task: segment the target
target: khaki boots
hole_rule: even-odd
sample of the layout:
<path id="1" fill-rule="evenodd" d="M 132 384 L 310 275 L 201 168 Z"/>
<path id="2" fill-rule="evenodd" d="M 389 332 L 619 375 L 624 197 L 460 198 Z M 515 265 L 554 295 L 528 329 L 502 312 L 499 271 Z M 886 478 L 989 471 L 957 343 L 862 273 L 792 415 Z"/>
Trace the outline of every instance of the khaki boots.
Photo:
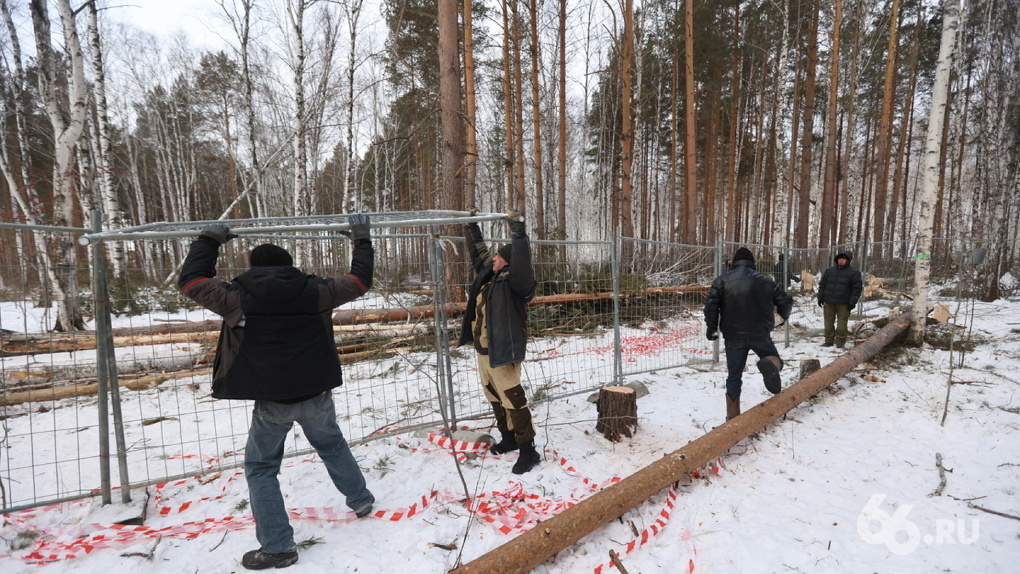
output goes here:
<path id="1" fill-rule="evenodd" d="M 732 419 L 741 414 L 739 397 L 738 399 L 733 399 L 726 393 L 726 420 L 728 421 Z"/>

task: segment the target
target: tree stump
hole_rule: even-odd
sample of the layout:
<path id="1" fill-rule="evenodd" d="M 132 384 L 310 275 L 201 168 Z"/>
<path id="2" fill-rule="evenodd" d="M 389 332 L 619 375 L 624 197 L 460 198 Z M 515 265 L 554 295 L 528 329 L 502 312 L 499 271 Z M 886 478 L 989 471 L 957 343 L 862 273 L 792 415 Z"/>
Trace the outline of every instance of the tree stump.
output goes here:
<path id="1" fill-rule="evenodd" d="M 820 361 L 817 359 L 802 359 L 800 367 L 800 379 L 804 379 L 821 368 Z"/>
<path id="2" fill-rule="evenodd" d="M 623 437 L 632 437 L 637 427 L 637 392 L 632 388 L 620 386 L 605 386 L 600 389 L 598 400 L 596 404 L 598 413 L 596 431 L 601 433 L 608 439 L 614 442 L 618 441 Z"/>

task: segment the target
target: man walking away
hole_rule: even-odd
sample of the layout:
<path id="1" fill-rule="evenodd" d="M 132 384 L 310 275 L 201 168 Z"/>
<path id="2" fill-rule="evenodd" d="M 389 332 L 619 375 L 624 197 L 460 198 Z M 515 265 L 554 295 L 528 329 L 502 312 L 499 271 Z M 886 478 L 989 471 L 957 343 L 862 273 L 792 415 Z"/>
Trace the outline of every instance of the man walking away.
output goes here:
<path id="1" fill-rule="evenodd" d="M 354 246 L 350 273 L 337 278 L 320 278 L 295 269 L 290 253 L 274 244 L 259 245 L 249 253 L 250 269 L 228 283 L 215 278 L 219 247 L 234 237 L 225 223 L 213 224 L 204 228 L 184 261 L 178 285 L 186 296 L 223 318 L 213 369 L 213 398 L 255 401 L 244 459 L 246 480 L 260 548 L 243 554 L 242 567 L 255 570 L 288 567 L 299 559 L 278 479 L 287 435 L 295 422 L 301 425 L 305 437 L 316 450 L 336 488 L 346 497 L 346 503 L 359 519 L 370 513 L 375 499 L 337 423 L 332 390 L 342 384 L 341 368 L 334 339 L 331 316 L 332 309 L 363 295 L 372 285 L 374 260 L 368 216 L 355 215 L 349 218 Z"/>
<path id="2" fill-rule="evenodd" d="M 759 358 L 757 365 L 767 389 L 774 394 L 781 392 L 781 379 L 779 373 L 784 364 L 771 337 L 771 332 L 788 320 L 793 304 L 793 298 L 769 276 L 756 271 L 753 254 L 747 248 L 741 247 L 734 253 L 732 269 L 722 274 L 713 281 L 704 310 L 707 339 L 716 340 L 721 332 L 724 338 L 728 373 L 726 384 L 726 417 L 728 421 L 741 413 L 740 400 L 743 373 L 749 351 L 753 351 Z M 782 319 L 778 326 L 774 323 L 776 310 Z"/>
<path id="3" fill-rule="evenodd" d="M 824 333 L 823 347 L 835 346 L 840 349 L 844 348 L 848 335 L 848 322 L 850 311 L 854 309 L 863 291 L 862 275 L 860 271 L 850 265 L 852 254 L 845 251 L 838 253 L 835 258 L 836 265 L 830 267 L 823 272 L 819 285 L 817 304 L 823 307 Z"/>

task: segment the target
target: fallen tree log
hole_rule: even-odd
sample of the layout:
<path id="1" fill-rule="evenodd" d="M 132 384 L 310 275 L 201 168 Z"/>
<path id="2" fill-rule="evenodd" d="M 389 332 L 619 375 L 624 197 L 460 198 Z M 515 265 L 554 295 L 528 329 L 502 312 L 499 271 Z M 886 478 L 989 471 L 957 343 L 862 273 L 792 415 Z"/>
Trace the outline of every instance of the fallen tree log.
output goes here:
<path id="1" fill-rule="evenodd" d="M 423 305 L 404 308 L 346 309 L 334 311 L 333 321 L 334 325 L 349 325 L 380 322 L 404 322 L 432 318 L 435 314 L 435 307 L 431 305 Z M 529 301 L 529 306 L 573 304 L 612 300 L 615 295 L 611 292 L 599 293 L 573 293 L 538 296 Z M 624 298 L 640 297 L 651 295 L 674 294 L 707 292 L 709 287 L 700 285 L 691 286 L 659 287 L 621 292 L 619 297 Z M 466 302 L 451 303 L 446 306 L 446 314 L 450 317 L 459 316 L 466 311 Z"/>
<path id="2" fill-rule="evenodd" d="M 704 466 L 747 437 L 763 428 L 848 373 L 860 363 L 874 356 L 911 325 L 909 312 L 898 316 L 864 342 L 816 372 L 674 452 L 573 506 L 516 538 L 465 564 L 451 570 L 451 574 L 507 574 L 527 572 L 603 525 L 617 518 L 691 472 Z"/>

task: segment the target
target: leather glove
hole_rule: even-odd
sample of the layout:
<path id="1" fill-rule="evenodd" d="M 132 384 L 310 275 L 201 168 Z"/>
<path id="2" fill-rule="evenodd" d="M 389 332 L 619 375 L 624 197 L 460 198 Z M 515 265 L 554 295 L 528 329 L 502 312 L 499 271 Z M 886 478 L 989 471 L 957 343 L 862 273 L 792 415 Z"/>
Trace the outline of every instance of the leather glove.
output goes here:
<path id="1" fill-rule="evenodd" d="M 818 306 L 822 307 L 824 306 L 824 302 L 820 297 L 817 302 L 818 302 Z"/>
<path id="2" fill-rule="evenodd" d="M 853 310 L 855 308 L 856 304 L 856 302 L 848 304 L 848 308 L 849 310 Z"/>
<path id="3" fill-rule="evenodd" d="M 775 327 L 775 329 L 778 329 L 785 325 L 787 321 L 787 318 L 782 318 L 782 319 Z"/>
<path id="4" fill-rule="evenodd" d="M 350 237 L 354 242 L 362 239 L 371 240 L 370 227 L 370 220 L 369 216 L 360 214 L 349 216 L 348 221 L 350 225 Z"/>
<path id="5" fill-rule="evenodd" d="M 716 341 L 719 337 L 719 335 L 717 330 L 711 330 L 706 332 L 706 338 L 711 341 Z"/>
<path id="6" fill-rule="evenodd" d="M 526 230 L 522 215 L 520 211 L 516 209 L 512 209 L 507 212 L 508 223 L 512 234 L 517 237 L 524 237 L 526 234 Z"/>
<path id="7" fill-rule="evenodd" d="M 476 207 L 475 206 L 471 206 L 466 208 L 466 212 L 467 211 L 472 215 L 478 214 L 480 210 Z"/>
<path id="8" fill-rule="evenodd" d="M 205 226 L 200 233 L 200 237 L 208 237 L 216 241 L 219 245 L 223 245 L 232 239 L 237 237 L 237 234 L 229 234 L 229 226 L 225 223 L 215 223 Z"/>

